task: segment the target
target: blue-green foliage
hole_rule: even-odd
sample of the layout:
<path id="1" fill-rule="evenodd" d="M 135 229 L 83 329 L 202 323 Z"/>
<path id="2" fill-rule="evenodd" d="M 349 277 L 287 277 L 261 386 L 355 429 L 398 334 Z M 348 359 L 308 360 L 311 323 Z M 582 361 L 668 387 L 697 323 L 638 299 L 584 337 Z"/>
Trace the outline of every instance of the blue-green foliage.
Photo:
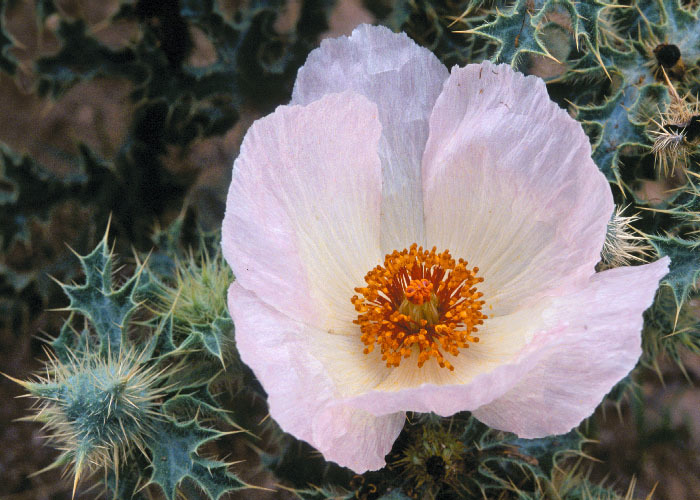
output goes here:
<path id="1" fill-rule="evenodd" d="M 672 259 L 673 265 L 665 280 L 672 288 L 678 304 L 682 305 L 684 297 L 688 297 L 696 285 L 700 276 L 700 241 L 695 241 L 676 237 L 658 236 L 653 236 L 651 242 L 660 254 L 667 255 Z"/>
<path id="2" fill-rule="evenodd" d="M 511 7 L 497 14 L 494 19 L 475 28 L 471 32 L 488 38 L 498 43 L 498 49 L 492 57 L 495 61 L 509 63 L 515 67 L 519 67 L 519 59 L 526 54 L 532 54 L 546 56 L 551 56 L 548 49 L 541 41 L 541 30 L 535 28 L 542 25 L 545 17 L 549 11 L 555 8 L 563 8 L 572 7 L 570 3 L 551 0 L 545 2 L 529 0 L 520 0 Z"/>
<path id="3" fill-rule="evenodd" d="M 88 255 L 80 258 L 81 265 L 85 278 L 85 283 L 81 285 L 62 285 L 64 292 L 70 300 L 69 310 L 80 313 L 89 320 L 98 338 L 102 356 L 112 352 L 118 353 L 123 344 L 129 318 L 137 306 L 136 297 L 141 271 L 130 278 L 119 287 L 114 287 L 113 280 L 112 256 L 107 241 L 107 233 L 98 246 Z"/>
<path id="4" fill-rule="evenodd" d="M 78 257 L 85 276 L 82 284 L 61 285 L 70 302 L 66 309 L 72 311 L 60 334 L 52 343 L 55 354 L 45 378 L 24 384 L 30 393 L 39 400 L 40 413 L 35 417 L 46 425 L 49 437 L 64 450 L 55 465 L 71 465 L 76 478 L 84 477 L 97 466 L 105 467 L 105 486 L 116 498 L 149 498 L 142 487 L 157 488 L 170 500 L 182 494 L 190 498 L 219 498 L 225 493 L 247 486 L 230 472 L 227 462 L 201 457 L 199 448 L 227 434 L 212 427 L 212 422 L 228 428 L 236 425 L 210 392 L 211 385 L 222 371 L 219 359 L 231 356 L 222 349 L 232 344 L 221 338 L 211 341 L 217 348 L 213 356 L 202 356 L 207 348 L 200 332 L 174 332 L 174 322 L 178 309 L 174 306 L 161 308 L 163 285 L 158 276 L 148 269 L 147 263 L 138 263 L 132 275 L 117 284 L 112 253 L 106 235 L 89 255 Z M 221 327 L 215 331 L 230 338 L 232 329 Z M 216 323 L 230 324 L 230 318 L 220 317 Z M 133 319 L 134 314 L 142 316 L 138 322 Z M 85 324 L 79 332 L 74 326 Z M 224 309 L 213 314 L 227 314 Z M 192 286 L 186 281 L 179 286 Z"/>
<path id="5" fill-rule="evenodd" d="M 116 456 L 125 455 L 134 444 L 150 439 L 153 399 L 151 392 L 156 388 L 145 386 L 149 375 L 131 371 L 136 367 L 131 365 L 135 360 L 126 358 L 120 362 L 105 361 L 102 357 L 83 352 L 74 354 L 73 360 L 56 367 L 53 376 L 42 382 L 27 384 L 28 391 L 45 404 L 40 417 L 55 434 L 64 433 L 64 438 L 71 446 L 66 447 L 59 461 L 67 460 L 75 463 L 76 474 L 81 474 L 89 461 L 113 461 Z"/>
<path id="6" fill-rule="evenodd" d="M 653 105 L 663 105 L 668 102 L 666 90 L 662 85 L 652 83 L 641 88 L 633 87 L 624 91 L 620 90 L 600 104 L 595 104 L 576 106 L 577 117 L 591 138 L 594 159 L 608 179 L 622 190 L 619 159 L 622 154 L 638 154 L 648 149 L 648 139 L 646 135 L 646 128 L 649 123 L 648 117 L 653 115 L 649 112 Z M 645 110 L 647 117 L 645 121 Z"/>
<path id="7" fill-rule="evenodd" d="M 191 480 L 213 500 L 218 500 L 224 493 L 243 487 L 243 483 L 230 473 L 226 463 L 220 461 L 205 459 L 198 455 L 197 450 L 203 445 L 222 436 L 221 432 L 205 428 L 194 420 L 182 424 L 169 419 L 155 424 L 153 439 L 149 441 L 149 449 L 153 455 L 151 466 L 153 470 L 149 481 L 161 487 L 167 499 L 174 499 L 179 485 L 186 479 Z M 184 491 L 191 491 L 191 485 L 186 485 Z M 191 495 L 186 498 L 197 498 Z"/>

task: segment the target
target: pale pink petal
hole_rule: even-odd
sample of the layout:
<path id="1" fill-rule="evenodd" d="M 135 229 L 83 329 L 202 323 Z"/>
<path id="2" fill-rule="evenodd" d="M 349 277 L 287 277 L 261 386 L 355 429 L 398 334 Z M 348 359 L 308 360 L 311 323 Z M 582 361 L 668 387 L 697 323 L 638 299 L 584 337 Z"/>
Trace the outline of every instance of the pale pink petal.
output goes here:
<path id="1" fill-rule="evenodd" d="M 376 151 L 381 130 L 375 105 L 359 94 L 347 92 L 341 94 L 331 94 L 306 106 L 281 106 L 272 114 L 255 122 L 244 137 L 239 158 L 235 161 L 222 230 L 222 250 L 241 286 L 256 293 L 262 300 L 291 317 L 334 333 L 357 333 L 351 321 L 357 317 L 350 300 L 354 287 L 362 285 L 365 273 L 380 261 L 379 233 L 381 182 L 381 167 Z"/>
<path id="2" fill-rule="evenodd" d="M 313 50 L 298 74 L 292 100 L 292 104 L 307 104 L 320 98 L 326 94 L 350 89 L 364 95 L 377 104 L 382 130 L 379 152 L 383 170 L 383 188 L 381 230 L 382 254 L 406 247 L 415 242 L 424 243 L 424 235 L 420 163 L 428 135 L 428 120 L 435 101 L 447 76 L 447 70 L 430 51 L 417 45 L 403 33 L 397 34 L 384 27 L 361 25 L 353 31 L 352 36 L 323 41 L 319 49 Z"/>
<path id="3" fill-rule="evenodd" d="M 547 322 L 567 325 L 567 329 L 545 348 L 546 356 L 514 387 L 504 395 L 473 412 L 474 416 L 493 428 L 514 432 L 525 439 L 564 433 L 576 426 L 592 412 L 614 385 L 634 368 L 641 353 L 641 332 L 643 321 L 642 312 L 651 305 L 660 280 L 668 271 L 669 259 L 666 257 L 654 263 L 635 267 L 623 267 L 596 274 L 587 288 L 571 295 L 556 299 L 547 317 Z"/>
<path id="4" fill-rule="evenodd" d="M 582 285 L 594 271 L 605 236 L 607 222 L 614 208 L 609 184 L 592 160 L 589 141 L 579 124 L 549 99 L 542 79 L 517 73 L 508 66 L 485 63 L 452 70 L 430 118 L 430 134 L 423 160 L 423 183 L 427 241 L 478 267 L 486 281 L 479 286 L 492 315 L 506 315 L 519 308 L 541 301 L 543 296 L 555 296 Z"/>
<path id="5" fill-rule="evenodd" d="M 481 364 L 479 368 L 466 376 L 438 367 L 436 363 L 428 362 L 420 369 L 409 359 L 404 360 L 398 370 L 404 370 L 389 377 L 375 389 L 344 399 L 347 404 L 378 416 L 401 411 L 432 412 L 442 416 L 449 416 L 460 411 L 472 410 L 490 402 L 495 398 L 505 393 L 515 385 L 537 364 L 544 355 L 542 350 L 562 329 L 538 330 L 531 341 L 514 357 L 488 364 Z M 432 381 L 425 383 L 420 383 L 423 377 Z M 450 362 L 463 356 L 464 352 L 455 358 L 450 358 Z M 455 377 L 450 384 L 450 376 Z"/>
<path id="6" fill-rule="evenodd" d="M 454 384 L 449 384 L 450 372 L 442 368 L 442 384 L 399 381 L 391 377 L 381 384 L 381 390 L 373 390 L 344 400 L 350 405 L 377 415 L 399 411 L 433 412 L 444 417 L 465 410 L 478 410 L 475 415 L 489 425 L 517 432 L 522 430 L 515 425 L 547 425 L 546 411 L 555 416 L 570 417 L 570 421 L 556 428 L 564 433 L 589 414 L 616 382 L 629 372 L 640 355 L 640 336 L 643 312 L 651 303 L 660 278 L 666 274 L 669 260 L 665 258 L 653 264 L 629 268 L 621 268 L 594 275 L 588 287 L 564 297 L 547 301 L 545 310 L 534 315 L 530 321 L 542 323 L 533 332 L 530 342 L 510 359 L 494 362 L 488 371 L 471 375 L 465 383 L 456 369 Z M 486 410 L 495 407 L 493 402 L 507 394 L 517 402 L 511 406 L 504 403 L 495 411 Z M 501 409 L 505 408 L 506 422 L 498 421 Z M 546 391 L 563 396 L 559 399 L 543 395 Z M 569 385 L 574 399 L 565 399 Z M 471 347 L 452 360 L 461 358 Z M 548 376 L 554 385 L 548 386 Z"/>
<path id="7" fill-rule="evenodd" d="M 403 427 L 404 412 L 378 417 L 338 403 L 333 383 L 324 366 L 310 354 L 309 339 L 328 334 L 290 319 L 265 303 L 235 281 L 229 289 L 228 300 L 230 312 L 236 326 L 235 337 L 240 357 L 253 371 L 267 393 L 271 417 L 287 432 L 309 443 L 320 451 L 326 459 L 350 468 L 359 473 L 380 468 L 386 464 L 384 458 Z"/>
<path id="8" fill-rule="evenodd" d="M 468 348 L 462 348 L 457 357 L 443 351 L 444 357 L 455 367 L 454 371 L 441 368 L 435 360 L 431 360 L 418 370 L 415 359 L 408 359 L 392 370 L 372 389 L 391 391 L 399 389 L 415 388 L 427 383 L 438 385 L 469 385 L 478 375 L 492 371 L 501 365 L 512 363 L 521 356 L 525 347 L 537 333 L 545 329 L 542 315 L 548 301 L 544 300 L 539 303 L 526 307 L 506 316 L 499 316 L 489 319 L 481 326 L 476 334 L 480 340 L 476 343 L 471 343 Z M 499 386 L 504 392 L 508 387 L 503 377 Z M 517 379 L 513 378 L 511 383 L 516 383 Z"/>

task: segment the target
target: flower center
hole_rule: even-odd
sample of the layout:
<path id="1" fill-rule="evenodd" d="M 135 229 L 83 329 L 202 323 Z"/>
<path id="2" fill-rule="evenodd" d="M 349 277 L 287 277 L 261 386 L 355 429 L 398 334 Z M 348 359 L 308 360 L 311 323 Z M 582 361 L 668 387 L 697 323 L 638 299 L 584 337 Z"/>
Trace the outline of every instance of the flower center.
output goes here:
<path id="1" fill-rule="evenodd" d="M 355 295 L 351 300 L 359 316 L 354 322 L 360 326 L 365 354 L 370 354 L 378 344 L 387 367 L 398 367 L 402 359 L 417 353 L 417 363 L 420 368 L 431 358 L 435 358 L 439 366 L 454 370 L 453 366 L 443 356 L 444 352 L 457 356 L 462 348 L 468 348 L 470 342 L 478 342 L 479 338 L 472 335 L 487 316 L 480 311 L 485 302 L 479 299 L 484 295 L 475 288 L 484 279 L 476 276 L 479 268 L 467 269 L 468 263 L 462 259 L 455 261 L 447 249 L 438 255 L 435 247 L 428 252 L 414 243 L 410 248 L 393 252 L 385 256 L 384 264 L 370 270 L 364 278 L 368 286 L 355 288 L 362 298 Z"/>
<path id="2" fill-rule="evenodd" d="M 419 280 L 411 280 L 411 281 L 404 291 L 406 300 L 407 300 L 413 304 L 421 305 L 430 299 L 434 288 L 433 284 L 427 279 L 423 279 Z"/>

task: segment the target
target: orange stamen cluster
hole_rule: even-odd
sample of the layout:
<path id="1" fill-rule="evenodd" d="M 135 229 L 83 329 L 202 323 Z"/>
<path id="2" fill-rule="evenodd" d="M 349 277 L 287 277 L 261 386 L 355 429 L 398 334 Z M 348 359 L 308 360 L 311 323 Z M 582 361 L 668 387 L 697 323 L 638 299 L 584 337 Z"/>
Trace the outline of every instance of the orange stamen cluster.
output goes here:
<path id="1" fill-rule="evenodd" d="M 479 338 L 472 335 L 487 316 L 480 311 L 485 301 L 479 300 L 483 295 L 474 287 L 484 279 L 476 276 L 479 268 L 467 269 L 468 263 L 462 259 L 455 261 L 447 250 L 438 254 L 435 247 L 428 251 L 414 244 L 407 250 L 395 251 L 385 256 L 384 264 L 376 267 L 365 275 L 367 286 L 354 288 L 363 298 L 354 295 L 351 300 L 359 314 L 354 323 L 359 325 L 362 333 L 361 340 L 365 345 L 364 354 L 370 354 L 378 344 L 387 367 L 399 367 L 402 358 L 409 358 L 414 352 L 418 352 L 418 366 L 422 367 L 431 357 L 436 359 L 440 367 L 455 368 L 443 357 L 443 352 L 458 356 L 460 348 L 469 348 L 469 342 L 478 342 Z"/>

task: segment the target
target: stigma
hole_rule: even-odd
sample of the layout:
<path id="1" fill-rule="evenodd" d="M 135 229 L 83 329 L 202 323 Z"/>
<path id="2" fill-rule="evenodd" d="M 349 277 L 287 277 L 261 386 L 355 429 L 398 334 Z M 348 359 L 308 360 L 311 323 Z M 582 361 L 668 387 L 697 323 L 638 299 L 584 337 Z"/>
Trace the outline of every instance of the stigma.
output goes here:
<path id="1" fill-rule="evenodd" d="M 479 268 L 467 269 L 468 263 L 462 259 L 455 261 L 447 250 L 438 254 L 435 247 L 428 251 L 414 243 L 409 249 L 397 250 L 385 256 L 384 263 L 369 271 L 365 277 L 366 286 L 355 288 L 356 292 L 362 296 L 354 295 L 351 300 L 358 314 L 355 324 L 359 325 L 365 354 L 369 354 L 378 346 L 387 367 L 398 367 L 403 359 L 415 357 L 419 368 L 433 357 L 440 367 L 454 370 L 453 366 L 444 356 L 445 352 L 457 357 L 461 349 L 468 348 L 470 343 L 478 342 L 479 338 L 473 335 L 487 317 L 481 311 L 485 302 L 480 298 L 484 295 L 475 288 L 484 279 L 476 276 Z"/>

